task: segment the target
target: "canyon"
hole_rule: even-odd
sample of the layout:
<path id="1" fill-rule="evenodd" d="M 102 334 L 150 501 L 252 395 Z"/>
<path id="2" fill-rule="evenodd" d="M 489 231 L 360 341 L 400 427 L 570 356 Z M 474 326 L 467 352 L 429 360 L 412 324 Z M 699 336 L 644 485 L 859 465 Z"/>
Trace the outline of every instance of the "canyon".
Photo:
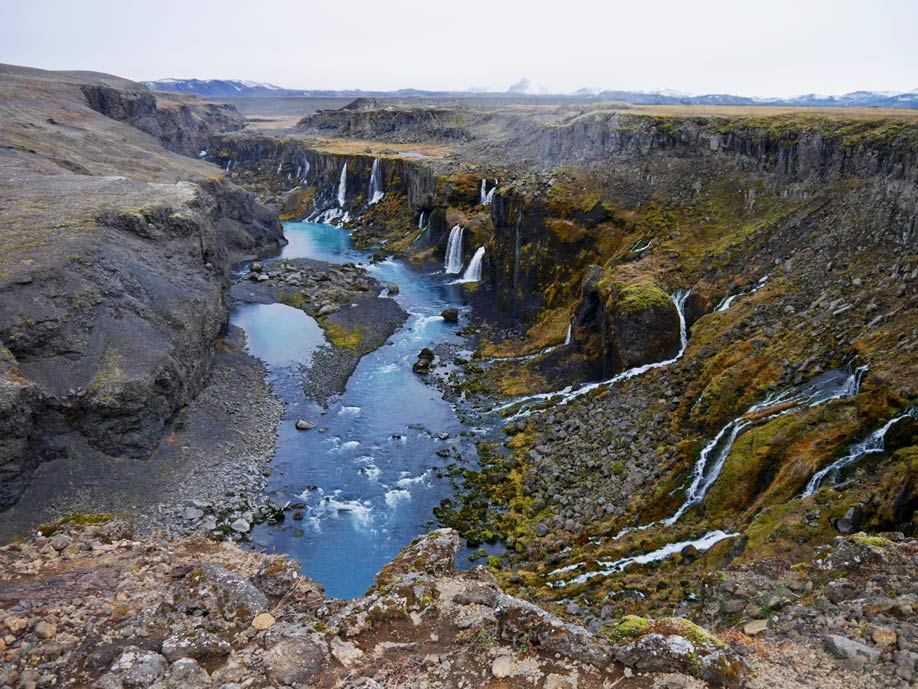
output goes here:
<path id="1" fill-rule="evenodd" d="M 513 686 L 911 686 L 917 676 L 918 418 L 915 383 L 918 366 L 918 116 L 911 111 L 649 106 L 622 103 L 360 98 L 333 110 L 293 105 L 246 119 L 228 104 L 156 92 L 115 76 L 1 66 L 0 77 L 0 537 L 15 542 L 0 550 L 0 624 L 6 625 L 0 683 L 70 681 L 75 686 Z M 363 460 L 360 481 L 380 471 L 387 490 L 354 497 L 330 492 L 346 479 L 310 468 L 334 439 L 334 472 Z M 259 330 L 287 318 L 304 355 L 292 367 L 259 355 Z M 326 576 L 329 590 L 370 538 L 387 542 L 335 598 L 296 572 Z M 350 520 L 408 498 L 417 504 L 406 525 L 383 521 L 354 541 Z M 339 531 L 292 536 L 331 509 Z M 69 605 L 37 599 L 58 581 L 77 592 Z M 183 608 L 183 585 L 209 579 L 192 596 L 208 598 Z M 186 633 L 202 640 L 194 653 L 170 651 Z M 388 402 L 364 390 L 365 382 L 392 386 Z M 284 583 L 270 589 L 268 570 L 286 572 Z M 258 553 L 270 546 L 301 560 Z"/>

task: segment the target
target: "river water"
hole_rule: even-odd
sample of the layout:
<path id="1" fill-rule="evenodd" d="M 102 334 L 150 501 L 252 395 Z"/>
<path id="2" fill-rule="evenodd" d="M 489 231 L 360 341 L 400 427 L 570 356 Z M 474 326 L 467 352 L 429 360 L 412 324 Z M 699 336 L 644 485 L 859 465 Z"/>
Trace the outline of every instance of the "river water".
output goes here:
<path id="1" fill-rule="evenodd" d="M 397 282 L 401 291 L 394 297 L 409 315 L 407 322 L 379 349 L 363 357 L 349 381 L 345 393 L 324 409 L 307 399 L 302 389 L 303 365 L 308 365 L 315 350 L 325 344 L 324 334 L 313 319 L 301 311 L 281 304 L 237 304 L 230 321 L 245 330 L 250 353 L 266 363 L 269 383 L 285 406 L 267 491 L 279 504 L 288 501 L 305 503 L 302 520 L 287 518 L 284 524 L 256 526 L 254 540 L 272 552 L 287 552 L 303 563 L 302 573 L 324 585 L 328 596 L 351 597 L 365 593 L 379 569 L 416 536 L 436 527 L 431 510 L 452 492 L 444 471 L 459 456 L 466 462 L 475 462 L 474 440 L 464 430 L 451 404 L 441 398 L 441 391 L 410 370 L 421 348 L 449 342 L 462 348 L 464 340 L 438 314 L 449 305 L 464 309 L 462 286 L 449 283 L 455 276 L 419 273 L 392 259 L 372 265 L 369 253 L 355 250 L 346 231 L 316 223 L 285 223 L 288 242 L 279 258 L 311 258 L 336 263 L 351 262 L 364 265 L 372 276 L 384 283 Z M 293 424 L 301 417 L 314 421 L 317 429 L 297 432 Z M 450 458 L 436 455 L 448 449 Z"/>

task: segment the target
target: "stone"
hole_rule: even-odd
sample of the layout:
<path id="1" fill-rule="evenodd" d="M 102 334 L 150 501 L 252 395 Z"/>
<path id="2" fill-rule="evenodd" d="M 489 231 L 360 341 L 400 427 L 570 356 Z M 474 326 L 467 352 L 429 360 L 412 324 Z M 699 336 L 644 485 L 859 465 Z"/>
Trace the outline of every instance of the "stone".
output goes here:
<path id="1" fill-rule="evenodd" d="M 878 659 L 880 655 L 880 651 L 864 644 L 847 638 L 843 636 L 829 634 L 824 639 L 824 645 L 826 650 L 837 657 L 845 659 L 852 659 L 858 657 L 868 661 L 873 661 Z"/>
<path id="2" fill-rule="evenodd" d="M 164 639 L 161 650 L 163 655 L 171 661 L 181 658 L 189 658 L 200 659 L 230 655 L 231 647 L 229 643 L 217 636 L 201 629 L 194 629 L 190 631 L 173 635 Z"/>
<path id="3" fill-rule="evenodd" d="M 441 315 L 446 322 L 450 323 L 454 323 L 458 322 L 459 314 L 459 309 L 452 307 L 445 309 L 441 312 Z"/>
<path id="4" fill-rule="evenodd" d="M 177 611 L 187 614 L 200 614 L 211 615 L 241 625 L 248 625 L 253 617 L 269 608 L 266 596 L 244 577 L 219 565 L 206 565 L 192 571 L 178 583 L 174 592 L 175 606 Z"/>
<path id="5" fill-rule="evenodd" d="M 388 295 L 393 296 L 399 294 L 400 289 L 397 283 L 389 282 L 386 287 Z"/>
<path id="6" fill-rule="evenodd" d="M 270 681 L 286 685 L 308 684 L 321 672 L 327 653 L 327 648 L 320 634 L 313 634 L 306 637 L 288 637 L 273 641 L 263 657 L 266 673 Z"/>
<path id="7" fill-rule="evenodd" d="M 547 535 L 549 531 L 547 525 L 541 522 L 537 522 L 534 527 L 535 532 L 538 537 L 543 537 Z"/>
<path id="8" fill-rule="evenodd" d="M 40 639 L 49 639 L 54 637 L 57 633 L 57 629 L 55 624 L 44 621 L 40 621 L 34 625 L 33 630 Z"/>
<path id="9" fill-rule="evenodd" d="M 749 636 L 755 636 L 763 632 L 767 629 L 767 619 L 757 619 L 745 623 L 743 627 L 743 633 Z"/>
<path id="10" fill-rule="evenodd" d="M 303 431 L 311 430 L 315 428 L 316 424 L 300 417 L 296 422 L 295 425 L 296 430 Z"/>
<path id="11" fill-rule="evenodd" d="M 860 523 L 862 515 L 862 511 L 860 507 L 855 507 L 848 508 L 848 510 L 843 517 L 839 518 L 836 525 L 839 532 L 847 535 L 853 533 L 858 527 Z"/>
<path id="12" fill-rule="evenodd" d="M 53 549 L 58 552 L 62 551 L 68 547 L 73 540 L 65 534 L 56 534 L 50 538 L 49 542 Z"/>
<path id="13" fill-rule="evenodd" d="M 123 685 L 129 689 L 145 689 L 165 674 L 167 663 L 166 659 L 158 653 L 144 650 L 135 646 L 128 646 L 110 667 L 109 673 L 116 675 Z"/>
<path id="14" fill-rule="evenodd" d="M 203 517 L 204 513 L 202 510 L 195 507 L 186 507 L 182 514 L 182 518 L 188 521 L 195 521 Z"/>
<path id="15" fill-rule="evenodd" d="M 4 624 L 9 631 L 14 635 L 17 635 L 27 628 L 28 624 L 28 620 L 22 617 L 10 616 L 4 619 Z"/>
<path id="16" fill-rule="evenodd" d="M 516 664 L 513 658 L 508 655 L 499 655 L 492 663 L 491 672 L 494 677 L 498 679 L 502 679 L 512 676 L 514 673 Z"/>
<path id="17" fill-rule="evenodd" d="M 878 646 L 889 647 L 896 645 L 898 639 L 898 635 L 896 631 L 888 627 L 877 627 L 872 631 L 871 638 Z"/>
<path id="18" fill-rule="evenodd" d="M 276 620 L 270 613 L 264 612 L 256 616 L 252 621 L 251 626 L 258 631 L 263 631 L 273 626 Z"/>
<path id="19" fill-rule="evenodd" d="M 246 533 L 250 530 L 251 526 L 249 522 L 244 519 L 240 518 L 232 522 L 230 528 L 234 531 L 238 533 Z"/>

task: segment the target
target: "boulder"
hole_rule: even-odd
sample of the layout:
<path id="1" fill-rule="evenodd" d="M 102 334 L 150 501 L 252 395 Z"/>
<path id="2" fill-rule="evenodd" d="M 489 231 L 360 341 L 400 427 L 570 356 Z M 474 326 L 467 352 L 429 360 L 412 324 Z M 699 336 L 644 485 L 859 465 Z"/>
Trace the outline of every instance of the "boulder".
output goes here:
<path id="1" fill-rule="evenodd" d="M 201 629 L 195 629 L 167 637 L 162 643 L 162 653 L 169 661 L 174 661 L 180 658 L 186 658 L 201 659 L 229 655 L 231 651 L 231 645 L 222 638 Z"/>
<path id="2" fill-rule="evenodd" d="M 459 309 L 451 307 L 450 308 L 444 309 L 441 313 L 441 315 L 446 322 L 451 323 L 457 323 L 459 316 Z"/>
<path id="3" fill-rule="evenodd" d="M 871 647 L 864 644 L 839 635 L 829 634 L 824 637 L 824 645 L 826 650 L 837 657 L 844 659 L 855 659 L 859 657 L 867 661 L 876 661 L 880 656 L 880 650 Z"/>
<path id="4" fill-rule="evenodd" d="M 266 610 L 268 603 L 266 596 L 244 577 L 219 565 L 206 565 L 190 571 L 177 586 L 174 595 L 176 609 L 187 614 L 204 614 L 222 618 L 236 625 L 248 625 L 255 615 Z"/>
<path id="5" fill-rule="evenodd" d="M 284 685 L 307 685 L 321 673 L 324 662 L 328 654 L 328 649 L 322 636 L 317 633 L 304 637 L 272 638 L 264 655 L 263 660 L 268 678 L 273 682 Z"/>

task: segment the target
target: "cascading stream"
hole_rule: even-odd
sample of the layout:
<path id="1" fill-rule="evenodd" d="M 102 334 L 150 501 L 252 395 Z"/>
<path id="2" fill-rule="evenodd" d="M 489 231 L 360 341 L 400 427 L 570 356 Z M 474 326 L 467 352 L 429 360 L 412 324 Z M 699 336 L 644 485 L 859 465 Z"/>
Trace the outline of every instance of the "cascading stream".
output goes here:
<path id="1" fill-rule="evenodd" d="M 679 289 L 670 296 L 676 308 L 679 320 L 680 348 L 673 358 L 636 367 L 623 371 L 608 379 L 587 384 L 577 388 L 569 386 L 559 391 L 529 395 L 517 398 L 495 408 L 494 411 L 498 413 L 528 402 L 537 402 L 560 397 L 555 406 L 562 406 L 600 387 L 610 385 L 640 375 L 648 371 L 671 365 L 680 359 L 684 354 L 688 341 L 687 324 L 684 312 L 685 302 L 692 291 Z M 511 420 L 527 416 L 536 411 L 530 407 L 524 407 L 511 416 Z"/>
<path id="2" fill-rule="evenodd" d="M 853 465 L 868 455 L 882 453 L 885 449 L 885 437 L 892 426 L 899 421 L 909 416 L 918 419 L 918 408 L 911 408 L 905 413 L 891 419 L 865 439 L 851 446 L 847 454 L 819 471 L 812 477 L 799 497 L 804 498 L 812 496 L 825 482 L 828 477 L 835 481 L 840 474 L 841 470 Z"/>
<path id="3" fill-rule="evenodd" d="M 708 491 L 717 479 L 738 436 L 755 422 L 761 423 L 792 412 L 800 408 L 817 406 L 830 400 L 851 397 L 857 394 L 867 366 L 862 366 L 847 374 L 834 371 L 819 376 L 808 384 L 797 390 L 790 388 L 751 406 L 745 413 L 726 424 L 702 450 L 692 472 L 692 480 L 686 491 L 686 499 L 674 515 L 659 522 L 665 525 L 673 525 L 691 508 L 702 503 Z M 775 409 L 774 413 L 758 414 L 771 408 Z M 713 455 L 714 459 L 709 467 L 709 461 Z M 754 415 L 755 419 L 748 418 Z"/>

